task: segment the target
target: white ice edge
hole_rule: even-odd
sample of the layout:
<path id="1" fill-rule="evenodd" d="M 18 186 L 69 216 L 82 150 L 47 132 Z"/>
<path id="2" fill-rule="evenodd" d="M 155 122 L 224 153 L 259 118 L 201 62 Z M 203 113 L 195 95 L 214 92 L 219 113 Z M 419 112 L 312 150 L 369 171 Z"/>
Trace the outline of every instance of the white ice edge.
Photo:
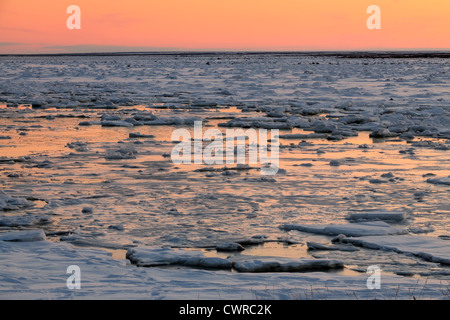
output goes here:
<path id="1" fill-rule="evenodd" d="M 344 243 L 348 243 L 372 249 L 390 250 L 401 253 L 409 253 L 429 261 L 450 265 L 450 247 L 448 241 L 424 236 L 406 235 L 396 235 L 394 236 L 369 236 L 357 238 L 346 238 L 342 240 Z"/>
<path id="2" fill-rule="evenodd" d="M 382 221 L 374 221 L 372 222 L 367 222 L 343 224 L 322 224 L 312 225 L 304 224 L 306 225 L 298 224 L 285 224 L 279 227 L 286 230 L 296 230 L 311 233 L 333 236 L 342 234 L 348 237 L 375 236 L 398 234 L 405 234 L 408 232 L 402 229 L 395 228 Z"/>

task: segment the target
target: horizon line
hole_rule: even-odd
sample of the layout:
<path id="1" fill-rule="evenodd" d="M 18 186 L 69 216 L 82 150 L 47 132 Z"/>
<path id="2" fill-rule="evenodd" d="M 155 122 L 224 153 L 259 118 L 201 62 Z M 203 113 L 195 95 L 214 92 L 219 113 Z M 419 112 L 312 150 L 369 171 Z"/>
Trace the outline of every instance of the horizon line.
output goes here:
<path id="1" fill-rule="evenodd" d="M 265 54 L 306 55 L 340 56 L 347 57 L 382 57 L 398 56 L 403 57 L 433 57 L 450 58 L 450 49 L 391 49 L 367 49 L 331 50 L 238 50 L 212 50 L 208 49 L 202 50 L 183 50 L 127 51 L 82 52 L 41 53 L 0 53 L 0 57 L 9 56 L 113 56 L 152 55 L 204 55 L 227 54 Z"/>

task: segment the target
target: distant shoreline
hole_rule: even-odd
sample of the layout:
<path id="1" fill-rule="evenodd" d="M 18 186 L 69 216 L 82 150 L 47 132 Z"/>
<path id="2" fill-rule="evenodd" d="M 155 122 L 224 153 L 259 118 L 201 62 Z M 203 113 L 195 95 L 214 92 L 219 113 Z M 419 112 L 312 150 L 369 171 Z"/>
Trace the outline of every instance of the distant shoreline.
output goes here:
<path id="1" fill-rule="evenodd" d="M 442 58 L 446 59 L 450 58 L 450 51 L 441 51 L 193 51 L 141 52 L 110 52 L 88 53 L 54 53 L 32 54 L 0 54 L 0 57 L 37 57 L 92 56 L 220 56 L 234 56 L 257 55 L 269 55 L 292 56 L 332 57 L 343 58 L 370 58 L 374 59 L 395 58 Z"/>

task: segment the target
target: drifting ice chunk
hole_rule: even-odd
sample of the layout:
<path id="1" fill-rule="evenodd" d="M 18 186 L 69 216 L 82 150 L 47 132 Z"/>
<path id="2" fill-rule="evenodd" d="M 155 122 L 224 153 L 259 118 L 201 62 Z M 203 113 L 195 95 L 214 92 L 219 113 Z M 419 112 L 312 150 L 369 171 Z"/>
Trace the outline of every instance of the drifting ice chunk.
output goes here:
<path id="1" fill-rule="evenodd" d="M 314 271 L 336 269 L 341 269 L 345 266 L 341 261 L 324 259 L 298 259 L 275 257 L 254 257 L 254 258 L 241 261 L 237 261 L 233 263 L 233 267 L 239 272 L 291 272 Z"/>
<path id="2" fill-rule="evenodd" d="M 427 179 L 428 184 L 429 183 L 436 184 L 450 185 L 450 175 L 449 177 L 437 178 L 431 178 Z"/>
<path id="3" fill-rule="evenodd" d="M 0 211 L 16 210 L 22 208 L 34 206 L 34 203 L 25 199 L 12 197 L 8 195 L 2 191 L 0 191 Z"/>
<path id="4" fill-rule="evenodd" d="M 142 134 L 138 132 L 134 132 L 136 133 L 129 133 L 129 138 L 153 138 L 156 136 L 152 135 Z"/>
<path id="5" fill-rule="evenodd" d="M 315 225 L 309 225 L 287 224 L 281 226 L 282 229 L 289 230 L 296 230 L 306 232 L 333 236 L 342 234 L 349 237 L 373 236 L 386 235 L 399 234 L 403 234 L 408 233 L 404 230 L 400 229 L 391 227 L 390 225 L 382 221 L 377 221 L 375 222 L 354 223 L 348 224 L 329 224 L 325 225 L 321 224 Z"/>
<path id="6" fill-rule="evenodd" d="M 388 129 L 386 128 L 380 128 L 373 130 L 373 131 L 369 136 L 369 137 L 376 138 L 382 138 L 393 137 L 398 136 L 398 133 L 392 132 Z"/>
<path id="7" fill-rule="evenodd" d="M 15 227 L 20 227 L 18 226 L 25 227 L 35 225 L 41 225 L 51 223 L 51 218 L 46 216 L 38 216 L 38 217 L 30 215 L 23 215 L 21 216 L 0 216 L 0 226 Z"/>
<path id="8" fill-rule="evenodd" d="M 402 235 L 394 236 L 378 237 L 370 236 L 358 238 L 347 238 L 343 239 L 343 242 L 352 244 L 372 249 L 390 250 L 401 253 L 409 253 L 429 261 L 445 264 L 450 264 L 450 250 L 448 244 L 445 240 L 424 236 Z"/>
<path id="9" fill-rule="evenodd" d="M 105 159 L 109 160 L 120 159 L 135 159 L 137 151 L 136 150 L 133 145 L 126 145 L 119 148 L 121 149 L 115 150 L 108 149 L 105 154 Z"/>
<path id="10" fill-rule="evenodd" d="M 373 220 L 379 220 L 398 221 L 402 221 L 406 219 L 407 215 L 405 212 L 397 211 L 366 211 L 364 212 L 359 212 L 348 214 L 350 215 L 345 218 L 348 220 L 358 221 Z"/>
<path id="11" fill-rule="evenodd" d="M 116 115 L 108 114 L 102 114 L 101 116 L 101 120 L 104 121 L 119 121 L 121 120 L 120 116 Z"/>
<path id="12" fill-rule="evenodd" d="M 307 242 L 307 246 L 309 250 L 316 250 L 335 251 L 358 251 L 360 250 L 352 245 L 326 245 L 314 242 Z"/>
<path id="13" fill-rule="evenodd" d="M 101 125 L 102 122 L 100 121 L 82 121 L 77 125 L 82 126 L 86 126 L 97 125 Z"/>
<path id="14" fill-rule="evenodd" d="M 133 124 L 129 122 L 120 120 L 117 120 L 113 121 L 101 121 L 101 125 L 105 127 L 133 127 Z"/>
<path id="15" fill-rule="evenodd" d="M 177 265 L 208 268 L 227 269 L 231 269 L 231 261 L 226 259 L 211 257 L 205 257 L 201 251 L 190 251 L 178 249 L 166 248 L 160 248 L 148 247 L 146 248 L 132 248 L 127 250 L 126 258 L 138 266 L 143 266 L 147 267 L 169 265 Z"/>
<path id="16" fill-rule="evenodd" d="M 217 245 L 216 248 L 217 251 L 242 251 L 246 249 L 240 244 L 238 243 L 225 243 L 223 244 Z"/>
<path id="17" fill-rule="evenodd" d="M 41 228 L 37 230 L 15 231 L 8 232 L 4 233 L 0 233 L 0 241 L 22 242 L 42 241 L 46 239 L 44 231 Z"/>
<path id="18" fill-rule="evenodd" d="M 279 135 L 278 138 L 283 139 L 312 139 L 325 138 L 329 135 L 325 133 L 312 133 L 310 134 L 287 134 Z"/>

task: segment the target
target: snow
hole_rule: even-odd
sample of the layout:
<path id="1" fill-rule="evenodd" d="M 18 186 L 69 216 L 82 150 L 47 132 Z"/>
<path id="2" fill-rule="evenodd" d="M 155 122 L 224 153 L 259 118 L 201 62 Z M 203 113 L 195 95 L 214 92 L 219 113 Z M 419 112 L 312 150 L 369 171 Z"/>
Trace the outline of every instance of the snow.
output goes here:
<path id="1" fill-rule="evenodd" d="M 9 300 L 38 299 L 82 299 L 103 300 L 134 299 L 138 300 L 157 299 L 172 300 L 213 299 L 218 300 L 267 299 L 276 300 L 321 299 L 401 299 L 409 300 L 422 298 L 445 299 L 446 286 L 439 280 L 423 280 L 407 277 L 385 274 L 381 275 L 381 290 L 369 290 L 366 284 L 369 274 L 353 275 L 325 272 L 287 273 L 237 273 L 221 270 L 204 270 L 187 268 L 177 269 L 151 268 L 138 268 L 126 264 L 125 260 L 113 260 L 107 252 L 98 249 L 76 248 L 66 243 L 54 243 L 47 241 L 41 241 L 26 243 L 0 241 L 0 298 Z M 71 264 L 79 266 L 81 273 L 81 289 L 71 290 L 67 288 L 66 283 L 69 276 L 66 271 Z"/>
<path id="2" fill-rule="evenodd" d="M 401 253 L 409 253 L 422 258 L 426 260 L 438 263 L 449 264 L 450 266 L 450 252 L 448 244 L 445 240 L 425 236 L 405 235 L 400 235 L 396 236 L 385 236 L 381 237 L 375 236 L 371 236 L 356 238 L 347 238 L 343 239 L 343 243 L 348 243 L 372 249 L 390 250 Z"/>
<path id="3" fill-rule="evenodd" d="M 289 230 L 296 230 L 304 232 L 320 234 L 333 236 L 342 234 L 348 237 L 375 236 L 397 234 L 404 234 L 408 232 L 399 228 L 395 228 L 382 221 L 376 221 L 374 222 L 366 222 L 346 224 L 320 224 L 312 225 L 290 224 L 285 224 L 281 226 L 282 229 Z"/>

